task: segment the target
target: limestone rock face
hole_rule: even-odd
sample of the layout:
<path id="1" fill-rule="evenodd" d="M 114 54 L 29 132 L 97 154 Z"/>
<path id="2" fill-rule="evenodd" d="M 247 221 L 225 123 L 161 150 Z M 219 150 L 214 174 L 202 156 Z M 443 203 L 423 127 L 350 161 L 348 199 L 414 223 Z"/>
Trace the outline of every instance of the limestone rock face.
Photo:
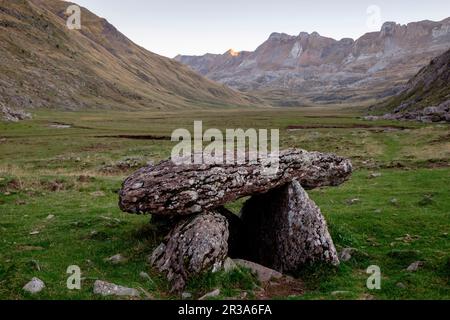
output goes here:
<path id="1" fill-rule="evenodd" d="M 401 91 L 396 95 L 390 99 L 372 106 L 369 111 L 375 114 L 390 112 L 380 116 L 369 116 L 365 118 L 368 120 L 393 120 L 431 122 L 450 122 L 450 49 L 432 60 L 429 65 L 420 70 L 408 83 L 404 85 Z"/>
<path id="2" fill-rule="evenodd" d="M 164 161 L 157 165 L 145 167 L 137 171 L 124 181 L 120 194 L 119 206 L 122 210 L 131 213 L 150 213 L 154 215 L 165 215 L 180 216 L 194 214 L 213 209 L 240 198 L 251 195 L 263 193 L 283 185 L 296 178 L 305 189 L 311 189 L 323 186 L 336 186 L 341 184 L 349 178 L 352 172 L 352 166 L 349 160 L 333 154 L 327 154 L 296 149 L 289 149 L 279 153 L 279 170 L 273 175 L 266 175 L 263 163 L 252 164 L 248 162 L 243 165 L 230 164 L 210 165 L 206 164 L 198 165 L 193 164 L 183 165 L 177 165 L 170 160 Z"/>
<path id="3" fill-rule="evenodd" d="M 347 38 L 337 40 L 322 36 L 315 32 L 310 34 L 303 32 L 297 35 L 274 33 L 254 51 L 248 51 L 231 54 L 227 53 L 218 55 L 208 54 L 201 56 L 189 56 L 179 55 L 175 59 L 189 66 L 206 77 L 242 91 L 259 92 L 270 99 L 274 103 L 285 106 L 313 103 L 327 103 L 347 101 L 357 101 L 382 98 L 393 94 L 399 89 L 398 85 L 406 82 L 432 59 L 450 48 L 450 17 L 438 22 L 427 21 L 413 22 L 403 25 L 392 22 L 386 22 L 379 32 L 370 32 L 355 40 Z M 274 90 L 281 93 L 277 96 L 273 94 Z"/>
<path id="4" fill-rule="evenodd" d="M 228 239 L 229 235 L 227 219 L 222 215 L 216 212 L 207 212 L 186 219 L 178 223 L 168 235 L 165 240 L 159 247 L 155 249 L 150 258 L 151 265 L 167 275 L 168 280 L 172 282 L 172 291 L 177 292 L 181 292 L 186 284 L 186 280 L 191 276 L 200 274 L 204 272 L 220 270 L 227 256 L 228 250 Z"/>
<path id="5" fill-rule="evenodd" d="M 245 247 L 245 258 L 282 272 L 296 271 L 302 266 L 308 263 L 323 261 L 335 265 L 339 264 L 338 255 L 328 230 L 326 222 L 320 210 L 310 198 L 297 180 L 265 194 L 254 196 L 246 202 L 242 210 L 242 218 L 244 226 L 241 240 Z"/>

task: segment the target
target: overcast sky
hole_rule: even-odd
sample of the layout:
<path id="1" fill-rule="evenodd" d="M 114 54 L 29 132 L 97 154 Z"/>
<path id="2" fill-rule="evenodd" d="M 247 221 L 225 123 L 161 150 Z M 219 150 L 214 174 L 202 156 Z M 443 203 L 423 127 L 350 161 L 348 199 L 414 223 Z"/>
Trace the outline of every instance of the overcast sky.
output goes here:
<path id="1" fill-rule="evenodd" d="M 393 21 L 403 24 L 427 19 L 437 21 L 450 16 L 450 0 L 351 0 L 345 1 L 317 0 L 188 0 L 76 0 L 73 1 L 89 9 L 98 15 L 105 18 L 114 25 L 123 33 L 135 42 L 151 51 L 170 57 L 181 54 L 223 53 L 231 48 L 238 51 L 253 50 L 268 38 L 272 32 L 282 32 L 297 36 L 301 31 L 311 32 L 316 31 L 323 35 L 338 39 L 346 37 L 356 38 L 379 27 L 378 22 Z M 380 9 L 380 19 L 378 19 L 376 7 Z"/>

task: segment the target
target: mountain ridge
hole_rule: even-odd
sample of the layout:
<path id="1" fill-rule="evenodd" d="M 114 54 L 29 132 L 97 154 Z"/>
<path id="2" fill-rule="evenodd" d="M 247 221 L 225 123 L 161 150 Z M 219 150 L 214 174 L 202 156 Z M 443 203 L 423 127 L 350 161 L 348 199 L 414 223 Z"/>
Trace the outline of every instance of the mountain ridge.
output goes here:
<path id="1" fill-rule="evenodd" d="M 316 32 L 311 33 L 301 32 L 297 37 L 283 33 L 272 33 L 266 41 L 253 51 L 245 51 L 233 56 L 226 54 L 219 55 L 209 54 L 202 56 L 186 56 L 178 55 L 175 60 L 184 63 L 204 76 L 244 92 L 256 92 L 270 98 L 277 94 L 284 98 L 279 100 L 280 104 L 286 103 L 291 98 L 293 103 L 320 103 L 358 101 L 383 98 L 397 92 L 397 87 L 405 82 L 433 58 L 450 48 L 450 17 L 438 22 L 427 20 L 400 25 L 394 22 L 385 22 L 380 31 L 367 33 L 355 40 L 348 38 L 337 40 L 322 36 Z"/>
<path id="2" fill-rule="evenodd" d="M 18 0 L 12 1 L 0 0 L 0 102 L 9 107 L 22 109 L 45 108 L 57 108 L 69 110 L 76 110 L 82 108 L 97 108 L 138 109 L 142 108 L 169 109 L 210 106 L 248 106 L 260 101 L 253 97 L 241 93 L 202 77 L 185 66 L 171 59 L 157 55 L 135 44 L 104 19 L 81 7 L 82 30 L 69 30 L 66 26 L 66 8 L 73 3 L 56 0 Z"/>

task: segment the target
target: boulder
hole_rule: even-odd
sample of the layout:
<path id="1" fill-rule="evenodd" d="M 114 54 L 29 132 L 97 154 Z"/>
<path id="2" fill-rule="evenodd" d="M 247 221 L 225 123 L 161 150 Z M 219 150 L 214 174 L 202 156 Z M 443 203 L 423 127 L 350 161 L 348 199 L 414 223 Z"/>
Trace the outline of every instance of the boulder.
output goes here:
<path id="1" fill-rule="evenodd" d="M 44 282 L 38 278 L 35 277 L 23 287 L 23 290 L 28 292 L 32 294 L 35 294 L 40 292 L 46 287 Z"/>
<path id="2" fill-rule="evenodd" d="M 22 120 L 31 119 L 31 114 L 25 112 L 21 110 L 14 110 L 4 105 L 0 102 L 0 119 L 2 119 L 7 122 L 17 122 Z"/>
<path id="3" fill-rule="evenodd" d="M 137 171 L 125 180 L 119 194 L 120 195 L 119 206 L 125 212 L 141 214 L 148 213 L 155 215 L 189 215 L 211 210 L 242 197 L 264 193 L 297 179 L 306 190 L 324 186 L 336 186 L 341 184 L 349 178 L 352 172 L 352 166 L 350 160 L 331 154 L 326 154 L 296 149 L 289 149 L 279 153 L 279 168 L 275 174 L 267 175 L 263 161 L 254 164 L 247 162 L 242 165 L 230 164 L 202 165 L 192 164 L 177 165 L 170 160 L 164 161 L 155 166 L 147 166 Z"/>
<path id="4" fill-rule="evenodd" d="M 121 264 L 127 261 L 127 260 L 124 256 L 120 254 L 115 254 L 117 255 L 112 256 L 103 260 L 106 262 L 108 262 L 114 265 Z"/>
<path id="5" fill-rule="evenodd" d="M 313 202 L 297 180 L 295 180 L 288 184 L 264 194 L 254 196 L 245 203 L 241 213 L 244 226 L 241 240 L 245 253 L 245 258 L 282 272 L 296 271 L 307 263 L 322 262 L 338 265 L 339 261 L 336 250 L 328 230 L 326 221 L 317 205 Z"/>
<path id="6" fill-rule="evenodd" d="M 181 292 L 184 288 L 188 278 L 205 272 L 211 271 L 215 272 L 221 269 L 228 253 L 228 239 L 229 235 L 227 219 L 222 215 L 216 212 L 206 212 L 195 216 L 187 218 L 179 222 L 167 236 L 164 242 L 159 245 L 154 251 L 150 257 L 150 264 L 161 272 L 166 274 L 168 279 L 172 284 L 172 292 Z"/>
<path id="7" fill-rule="evenodd" d="M 422 261 L 417 261 L 413 263 L 406 269 L 409 272 L 416 272 L 425 265 L 424 264 Z"/>
<path id="8" fill-rule="evenodd" d="M 94 284 L 94 291 L 93 289 L 94 294 L 96 294 L 104 296 L 135 297 L 139 297 L 140 296 L 139 292 L 135 289 L 133 288 L 129 288 L 118 285 L 100 280 L 96 280 Z"/>
<path id="9" fill-rule="evenodd" d="M 259 282 L 264 283 L 271 281 L 273 279 L 280 279 L 284 276 L 281 273 L 275 270 L 271 269 L 259 264 L 241 259 L 236 259 L 234 261 L 236 265 L 249 269 L 254 273 L 255 273 L 257 277 Z"/>

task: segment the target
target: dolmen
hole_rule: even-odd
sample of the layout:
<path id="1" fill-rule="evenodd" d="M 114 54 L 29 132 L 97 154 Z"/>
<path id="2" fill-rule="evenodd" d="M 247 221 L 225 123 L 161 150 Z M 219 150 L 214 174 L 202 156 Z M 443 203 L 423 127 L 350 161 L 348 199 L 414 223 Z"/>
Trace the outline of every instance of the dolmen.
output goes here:
<path id="1" fill-rule="evenodd" d="M 125 180 L 119 193 L 119 205 L 122 211 L 137 214 L 150 214 L 155 221 L 165 221 L 168 232 L 163 241 L 153 252 L 149 259 L 152 266 L 166 275 L 171 284 L 173 292 L 181 292 L 190 278 L 205 272 L 221 270 L 227 257 L 245 259 L 285 273 L 294 272 L 308 264 L 320 262 L 338 266 L 339 260 L 324 217 L 319 208 L 309 197 L 306 190 L 327 186 L 338 186 L 350 178 L 353 166 L 349 160 L 336 155 L 295 149 L 280 151 L 278 170 L 272 175 L 265 174 L 261 163 L 231 164 L 176 164 L 170 160 L 163 161 L 157 165 L 144 167 L 140 169 Z M 227 210 L 223 205 L 248 196 L 239 216 Z"/>

